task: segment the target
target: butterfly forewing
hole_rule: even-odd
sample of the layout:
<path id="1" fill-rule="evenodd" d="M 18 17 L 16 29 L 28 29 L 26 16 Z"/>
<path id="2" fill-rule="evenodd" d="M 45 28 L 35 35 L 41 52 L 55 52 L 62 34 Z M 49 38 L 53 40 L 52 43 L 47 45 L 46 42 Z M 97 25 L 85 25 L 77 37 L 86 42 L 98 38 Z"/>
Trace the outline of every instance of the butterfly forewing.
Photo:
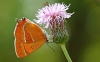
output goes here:
<path id="1" fill-rule="evenodd" d="M 24 18 L 25 19 L 23 19 L 17 23 L 14 34 L 15 38 L 15 50 L 18 58 L 20 58 L 24 57 L 33 52 L 43 45 L 46 41 L 46 37 L 43 32 L 41 28 L 37 25 L 29 20 Z"/>

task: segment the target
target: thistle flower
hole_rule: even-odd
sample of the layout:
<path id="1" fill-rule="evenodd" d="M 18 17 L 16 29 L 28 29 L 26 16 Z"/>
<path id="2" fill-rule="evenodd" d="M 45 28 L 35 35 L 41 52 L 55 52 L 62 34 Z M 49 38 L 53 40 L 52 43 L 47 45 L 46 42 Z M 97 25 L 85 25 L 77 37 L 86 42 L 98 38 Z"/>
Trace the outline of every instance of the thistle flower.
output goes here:
<path id="1" fill-rule="evenodd" d="M 67 41 L 69 36 L 67 31 L 66 28 L 65 24 L 63 24 L 67 21 L 64 19 L 69 18 L 70 18 L 73 13 L 67 13 L 66 10 L 68 10 L 70 5 L 70 3 L 68 6 L 62 3 L 63 4 L 57 3 L 51 5 L 49 4 L 45 6 L 45 7 L 38 11 L 38 14 L 36 14 L 37 19 L 38 17 L 37 23 L 44 25 L 45 25 L 45 28 L 50 28 L 50 32 L 53 39 L 53 43 L 54 42 L 58 44 L 62 47 L 63 51 L 65 51 L 66 50 L 64 44 L 65 46 L 66 41 Z M 68 54 L 69 53 L 64 52 L 65 56 L 67 54 L 68 58 L 70 56 Z M 68 61 L 71 62 L 71 59 L 69 58 Z"/>
<path id="2" fill-rule="evenodd" d="M 63 40 L 67 41 L 68 39 L 68 34 L 65 26 L 64 23 L 66 20 L 64 19 L 69 18 L 70 18 L 73 13 L 67 13 L 66 10 L 68 10 L 70 5 L 68 5 L 68 6 L 62 3 L 63 4 L 57 3 L 51 5 L 49 4 L 40 10 L 39 10 L 37 15 L 35 16 L 38 18 L 37 23 L 44 25 L 45 25 L 46 28 L 50 27 L 48 28 L 50 28 L 50 32 L 53 39 L 53 42 L 58 43 L 62 42 Z"/>

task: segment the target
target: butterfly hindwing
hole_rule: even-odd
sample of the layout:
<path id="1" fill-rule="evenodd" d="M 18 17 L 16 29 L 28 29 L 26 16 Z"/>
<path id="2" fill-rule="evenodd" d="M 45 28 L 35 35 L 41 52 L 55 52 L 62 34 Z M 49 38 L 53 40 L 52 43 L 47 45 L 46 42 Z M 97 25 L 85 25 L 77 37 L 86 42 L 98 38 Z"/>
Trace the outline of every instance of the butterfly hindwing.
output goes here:
<path id="1" fill-rule="evenodd" d="M 20 19 L 16 25 L 14 33 L 15 39 L 15 51 L 18 58 L 20 58 L 26 56 L 26 52 L 25 54 L 23 43 L 24 43 L 24 33 L 22 27 L 23 29 L 23 25 L 27 22 L 24 20 L 23 19 L 23 23 Z"/>

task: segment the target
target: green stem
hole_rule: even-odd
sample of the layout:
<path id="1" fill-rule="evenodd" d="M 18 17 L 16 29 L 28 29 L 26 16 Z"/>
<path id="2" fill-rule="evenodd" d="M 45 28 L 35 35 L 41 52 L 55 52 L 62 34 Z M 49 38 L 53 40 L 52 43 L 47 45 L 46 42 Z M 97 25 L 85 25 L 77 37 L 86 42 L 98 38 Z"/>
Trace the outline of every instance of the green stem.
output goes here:
<path id="1" fill-rule="evenodd" d="M 67 62 L 72 62 L 72 61 L 69 55 L 65 46 L 65 44 L 60 44 L 61 47 L 67 60 L 69 61 Z"/>

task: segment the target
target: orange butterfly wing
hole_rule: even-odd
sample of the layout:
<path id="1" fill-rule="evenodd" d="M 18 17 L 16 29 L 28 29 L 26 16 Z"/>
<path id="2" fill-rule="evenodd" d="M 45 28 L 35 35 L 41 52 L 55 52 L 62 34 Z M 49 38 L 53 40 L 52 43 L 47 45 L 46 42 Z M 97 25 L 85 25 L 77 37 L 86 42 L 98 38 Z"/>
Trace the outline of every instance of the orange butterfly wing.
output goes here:
<path id="1" fill-rule="evenodd" d="M 41 28 L 34 23 L 27 19 L 24 18 L 20 21 L 19 21 L 16 27 L 14 35 L 15 37 L 15 49 L 17 57 L 20 58 L 24 57 L 33 52 L 43 45 L 46 41 L 47 39 L 43 32 Z"/>

